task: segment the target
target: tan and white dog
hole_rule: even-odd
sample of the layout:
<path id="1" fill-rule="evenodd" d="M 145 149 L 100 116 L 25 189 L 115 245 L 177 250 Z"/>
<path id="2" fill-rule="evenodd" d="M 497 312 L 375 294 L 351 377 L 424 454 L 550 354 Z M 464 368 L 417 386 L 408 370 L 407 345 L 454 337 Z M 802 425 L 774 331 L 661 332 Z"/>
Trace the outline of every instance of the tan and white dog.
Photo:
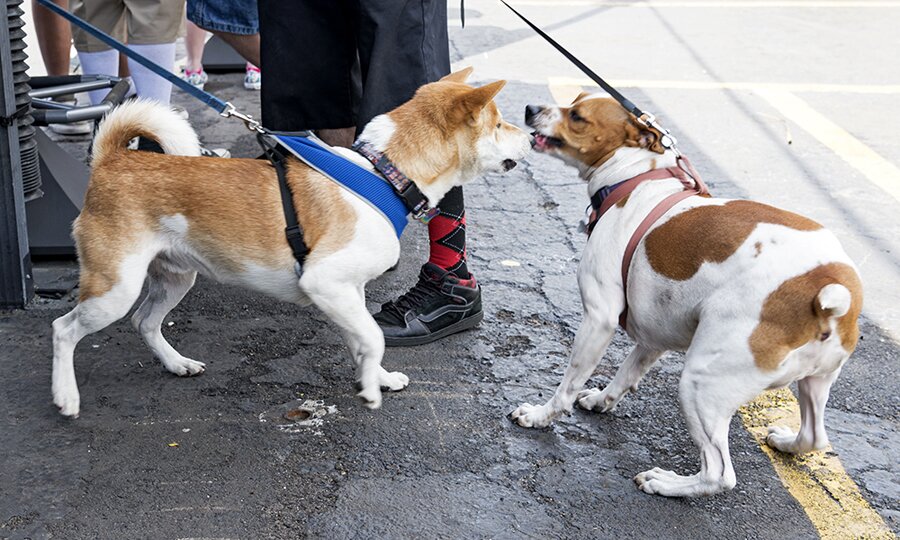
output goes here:
<path id="1" fill-rule="evenodd" d="M 400 247 L 393 226 L 369 204 L 297 160 L 289 160 L 287 178 L 310 252 L 299 281 L 294 269 L 295 262 L 284 234 L 285 223 L 275 171 L 266 160 L 200 158 L 197 136 L 189 125 L 165 106 L 139 100 L 119 106 L 103 122 L 94 141 L 93 170 L 83 209 L 73 227 L 80 263 L 80 299 L 75 309 L 53 322 L 52 398 L 64 416 L 78 416 L 80 400 L 73 363 L 75 345 L 86 335 L 97 332 L 127 314 L 149 278 L 149 292 L 131 320 L 165 368 L 179 376 L 202 373 L 205 364 L 180 355 L 161 334 L 161 322 L 191 288 L 198 272 L 222 282 L 241 285 L 289 302 L 316 305 L 340 327 L 355 363 L 360 396 L 370 409 L 381 406 L 381 387 L 396 391 L 408 386 L 408 376 L 380 367 L 385 347 L 382 332 L 365 307 L 364 285 L 397 263 Z M 506 81 L 500 81 L 477 88 L 464 84 L 471 67 L 420 88 L 411 101 L 370 121 L 361 135 L 411 178 L 434 207 L 450 189 L 489 171 L 506 171 L 530 151 L 530 136 L 503 120 L 493 100 Z M 125 150 L 128 140 L 138 135 L 157 140 L 168 155 Z M 371 170 L 370 163 L 354 151 L 339 149 L 346 157 Z"/>
<path id="2" fill-rule="evenodd" d="M 770 428 L 767 444 L 783 452 L 802 453 L 827 446 L 823 415 L 830 387 L 856 345 L 859 335 L 857 320 L 862 304 L 862 287 L 855 267 L 833 234 L 811 219 L 755 202 L 694 196 L 683 200 L 663 215 L 638 244 L 627 275 L 627 332 L 637 343 L 606 388 L 581 390 L 609 345 L 626 302 L 621 266 L 627 242 L 640 223 L 661 199 L 684 189 L 678 179 L 644 181 L 600 219 L 590 236 L 577 275 L 585 312 L 563 380 L 551 399 L 543 405 L 523 404 L 510 414 L 512 419 L 524 427 L 543 427 L 577 403 L 586 410 L 611 411 L 625 394 L 636 389 L 641 378 L 666 350 L 687 351 L 679 389 L 681 407 L 691 434 L 701 453 L 701 472 L 688 477 L 655 467 L 634 478 L 642 491 L 668 496 L 706 495 L 733 488 L 736 480 L 728 449 L 729 422 L 737 408 L 764 391 L 798 381 L 802 424 L 798 434 L 782 427 Z M 644 128 L 607 94 L 581 94 L 570 107 L 528 107 L 525 121 L 535 129 L 535 148 L 576 167 L 591 193 L 654 169 L 676 166 L 676 157 L 659 143 L 659 132 Z"/>

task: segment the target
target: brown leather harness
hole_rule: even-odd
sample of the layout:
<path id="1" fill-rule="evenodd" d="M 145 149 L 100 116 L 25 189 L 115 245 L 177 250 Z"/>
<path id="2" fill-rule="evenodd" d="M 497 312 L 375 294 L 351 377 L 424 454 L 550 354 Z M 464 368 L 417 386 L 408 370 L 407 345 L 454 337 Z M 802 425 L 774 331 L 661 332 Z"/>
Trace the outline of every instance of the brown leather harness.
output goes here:
<path id="1" fill-rule="evenodd" d="M 628 308 L 627 297 L 627 280 L 631 262 L 638 245 L 648 231 L 664 214 L 681 201 L 692 196 L 709 196 L 708 188 L 689 160 L 683 156 L 679 156 L 676 161 L 677 166 L 648 171 L 618 184 L 600 203 L 599 207 L 594 207 L 589 219 L 587 231 L 589 236 L 595 225 L 609 209 L 627 197 L 641 184 L 647 181 L 677 178 L 683 185 L 684 189 L 665 198 L 656 205 L 641 222 L 630 238 L 624 253 L 621 269 L 625 307 L 619 317 L 619 325 L 626 330 Z"/>

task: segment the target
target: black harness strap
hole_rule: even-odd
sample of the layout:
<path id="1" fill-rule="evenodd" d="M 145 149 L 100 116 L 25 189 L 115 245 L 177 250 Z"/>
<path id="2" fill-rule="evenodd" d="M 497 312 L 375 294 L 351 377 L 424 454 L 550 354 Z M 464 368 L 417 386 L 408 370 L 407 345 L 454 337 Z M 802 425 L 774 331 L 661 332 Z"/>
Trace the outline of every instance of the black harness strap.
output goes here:
<path id="1" fill-rule="evenodd" d="M 275 169 L 277 174 L 283 210 L 286 223 L 285 233 L 286 239 L 299 266 L 299 275 L 302 271 L 309 249 L 305 242 L 302 228 L 298 221 L 291 191 L 286 179 L 285 157 L 266 138 L 265 134 L 259 133 L 257 137 L 259 143 L 268 159 Z"/>

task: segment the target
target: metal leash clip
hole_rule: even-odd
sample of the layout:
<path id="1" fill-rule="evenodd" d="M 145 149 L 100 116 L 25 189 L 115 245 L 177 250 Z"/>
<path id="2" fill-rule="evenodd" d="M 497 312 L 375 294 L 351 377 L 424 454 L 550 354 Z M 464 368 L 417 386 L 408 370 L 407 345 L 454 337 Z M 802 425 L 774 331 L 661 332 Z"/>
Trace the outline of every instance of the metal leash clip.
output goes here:
<path id="1" fill-rule="evenodd" d="M 260 133 L 266 133 L 260 122 L 256 120 L 250 115 L 239 112 L 230 102 L 226 102 L 226 109 L 220 113 L 220 116 L 228 118 L 229 117 L 234 117 L 244 122 L 245 126 L 248 130 Z"/>
<path id="2" fill-rule="evenodd" d="M 665 148 L 674 152 L 677 157 L 681 157 L 681 154 L 677 147 L 677 139 L 665 128 L 656 121 L 656 117 L 652 114 L 644 111 L 637 119 L 644 126 L 653 128 L 661 133 L 660 142 Z"/>
<path id="3" fill-rule="evenodd" d="M 428 224 L 432 219 L 440 213 L 440 209 L 437 207 L 430 208 L 426 205 L 421 209 L 414 214 L 414 218 L 424 224 Z"/>

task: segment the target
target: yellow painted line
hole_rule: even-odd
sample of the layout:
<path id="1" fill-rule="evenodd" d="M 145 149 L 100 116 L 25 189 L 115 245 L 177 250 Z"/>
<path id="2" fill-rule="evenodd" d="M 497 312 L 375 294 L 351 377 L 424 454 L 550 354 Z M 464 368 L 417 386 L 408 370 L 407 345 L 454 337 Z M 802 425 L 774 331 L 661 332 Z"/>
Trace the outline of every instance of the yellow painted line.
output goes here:
<path id="1" fill-rule="evenodd" d="M 663 0 L 636 2 L 593 0 L 516 0 L 515 5 L 520 6 L 567 7 L 576 6 L 600 6 L 638 8 L 665 8 L 670 7 L 711 8 L 889 8 L 900 7 L 900 1 L 892 0 L 839 0 L 835 1 L 821 0 L 757 0 L 741 1 L 703 0 L 693 1 Z"/>
<path id="2" fill-rule="evenodd" d="M 770 459 L 781 481 L 794 498 L 798 501 L 823 539 L 892 539 L 896 537 L 881 517 L 862 496 L 854 481 L 848 475 L 837 457 L 830 449 L 798 456 L 780 453 L 765 443 L 769 425 L 785 425 L 796 431 L 800 425 L 800 414 L 798 402 L 790 390 L 786 389 L 767 392 L 739 410 L 744 426 L 752 434 L 763 451 Z"/>
<path id="3" fill-rule="evenodd" d="M 615 87 L 620 88 L 668 89 L 703 90 L 779 90 L 788 92 L 809 93 L 843 93 L 866 94 L 900 94 L 900 84 L 876 85 L 789 83 L 737 82 L 663 80 L 620 79 L 608 81 Z M 596 83 L 587 78 L 569 77 L 549 77 L 548 81 L 552 89 L 553 85 L 570 86 L 596 87 Z"/>
<path id="4" fill-rule="evenodd" d="M 785 117 L 801 127 L 821 143 L 829 148 L 850 165 L 861 173 L 873 184 L 877 186 L 896 200 L 900 202 L 900 168 L 884 158 L 839 126 L 811 107 L 803 100 L 789 92 L 779 90 L 766 89 L 755 91 Z"/>

